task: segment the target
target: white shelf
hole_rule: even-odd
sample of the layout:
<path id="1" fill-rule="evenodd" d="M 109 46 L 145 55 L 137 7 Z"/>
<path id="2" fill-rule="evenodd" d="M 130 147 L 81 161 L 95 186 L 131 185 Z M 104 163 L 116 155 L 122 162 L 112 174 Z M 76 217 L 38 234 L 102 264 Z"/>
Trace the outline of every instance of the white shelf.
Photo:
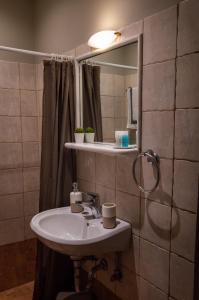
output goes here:
<path id="1" fill-rule="evenodd" d="M 119 148 L 121 149 L 114 148 L 115 146 L 115 144 L 107 143 L 65 143 L 65 147 L 71 149 L 73 149 L 85 151 L 102 153 L 107 154 L 112 154 L 112 155 L 129 153 L 136 152 L 138 151 L 136 146 L 132 144 L 132 148 L 124 149 Z"/>

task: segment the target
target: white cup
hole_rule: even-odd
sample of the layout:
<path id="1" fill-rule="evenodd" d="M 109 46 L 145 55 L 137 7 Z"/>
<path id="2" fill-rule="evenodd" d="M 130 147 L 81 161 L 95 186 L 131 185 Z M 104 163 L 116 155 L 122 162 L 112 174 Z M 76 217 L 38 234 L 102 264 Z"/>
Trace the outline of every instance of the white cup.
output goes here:
<path id="1" fill-rule="evenodd" d="M 102 210 L 103 224 L 104 228 L 106 228 L 110 229 L 115 227 L 116 225 L 116 205 L 115 203 L 111 203 L 107 202 L 102 205 Z"/>

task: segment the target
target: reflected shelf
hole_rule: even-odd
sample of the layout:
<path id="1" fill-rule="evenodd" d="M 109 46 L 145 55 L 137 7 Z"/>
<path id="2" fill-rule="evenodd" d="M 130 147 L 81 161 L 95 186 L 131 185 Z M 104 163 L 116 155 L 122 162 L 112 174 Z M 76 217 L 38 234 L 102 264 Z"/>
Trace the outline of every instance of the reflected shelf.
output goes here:
<path id="1" fill-rule="evenodd" d="M 129 153 L 136 152 L 138 151 L 137 146 L 138 145 L 129 145 L 129 148 L 116 148 L 114 143 L 65 143 L 65 148 L 73 149 L 78 150 L 93 152 L 108 154 L 113 155 Z"/>

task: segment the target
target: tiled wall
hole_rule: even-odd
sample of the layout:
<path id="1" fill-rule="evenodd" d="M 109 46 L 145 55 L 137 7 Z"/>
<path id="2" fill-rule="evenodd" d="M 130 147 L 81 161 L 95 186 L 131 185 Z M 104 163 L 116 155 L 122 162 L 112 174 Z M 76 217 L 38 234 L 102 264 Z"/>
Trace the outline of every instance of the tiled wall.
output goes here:
<path id="1" fill-rule="evenodd" d="M 113 266 L 113 257 L 109 255 L 109 272 L 100 272 L 96 278 L 123 300 L 175 300 L 193 300 L 194 268 L 194 258 L 196 214 L 198 191 L 199 157 L 199 86 L 198 82 L 199 74 L 199 21 L 198 17 L 199 1 L 181 1 L 180 5 L 173 7 L 129 26 L 123 29 L 124 38 L 143 32 L 144 40 L 143 65 L 142 134 L 142 151 L 151 148 L 160 155 L 161 180 L 158 189 L 148 197 L 139 194 L 132 177 L 131 168 L 135 155 L 119 156 L 112 156 L 83 152 L 78 152 L 78 173 L 80 188 L 84 191 L 95 191 L 100 194 L 101 202 L 108 201 L 116 202 L 118 217 L 132 222 L 132 237 L 131 248 L 124 253 L 122 263 L 124 276 L 121 282 L 111 282 L 110 277 Z M 145 169 L 147 164 L 143 164 L 143 175 L 145 184 L 149 185 L 153 183 L 153 175 Z M 76 51 L 76 55 L 90 50 L 82 45 Z"/>
<path id="2" fill-rule="evenodd" d="M 118 74 L 106 73 L 102 71 L 100 78 L 101 82 L 100 89 L 101 96 L 102 118 L 103 140 L 104 141 L 114 142 L 115 136 L 114 131 L 115 133 L 116 128 L 121 130 L 125 129 L 126 122 L 127 118 L 126 106 L 125 89 L 125 76 Z"/>
<path id="3" fill-rule="evenodd" d="M 105 70 L 101 70 L 100 83 L 101 104 L 102 114 L 102 118 L 103 140 L 105 142 L 115 142 L 115 130 L 126 130 L 127 122 L 127 101 L 126 90 L 129 86 L 133 87 L 137 87 L 137 75 L 135 71 L 133 74 L 117 74 L 116 72 L 112 73 L 110 72 L 105 72 Z"/>
<path id="4" fill-rule="evenodd" d="M 40 173 L 40 146 L 41 130 L 42 84 L 42 66 L 40 65 L 4 61 L 0 61 L 0 246 L 21 241 L 32 238 L 32 234 L 29 227 L 29 223 L 31 218 L 38 210 L 39 183 Z"/>

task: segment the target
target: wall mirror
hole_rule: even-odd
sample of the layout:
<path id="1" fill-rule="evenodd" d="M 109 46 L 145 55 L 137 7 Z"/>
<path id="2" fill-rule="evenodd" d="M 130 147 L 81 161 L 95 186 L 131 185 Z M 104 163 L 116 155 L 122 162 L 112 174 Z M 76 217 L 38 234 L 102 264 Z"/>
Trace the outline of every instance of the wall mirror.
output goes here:
<path id="1" fill-rule="evenodd" d="M 140 150 L 141 122 L 141 76 L 142 54 L 142 41 L 141 36 L 138 36 L 127 42 L 115 45 L 115 46 L 97 53 L 95 52 L 89 56 L 77 58 L 79 75 L 79 125 L 84 128 L 89 127 L 93 127 L 96 133 L 95 142 L 111 143 L 115 143 L 115 131 L 128 131 L 129 141 L 129 145 L 136 145 Z"/>

